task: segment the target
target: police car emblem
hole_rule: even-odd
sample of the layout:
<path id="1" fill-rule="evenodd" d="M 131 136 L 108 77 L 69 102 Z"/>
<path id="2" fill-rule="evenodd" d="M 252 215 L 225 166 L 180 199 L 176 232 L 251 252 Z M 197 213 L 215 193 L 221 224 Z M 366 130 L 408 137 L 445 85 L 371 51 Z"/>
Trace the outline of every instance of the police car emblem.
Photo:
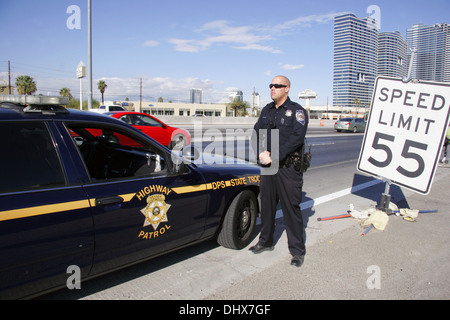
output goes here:
<path id="1" fill-rule="evenodd" d="M 165 203 L 165 196 L 161 194 L 152 195 L 147 198 L 147 206 L 140 211 L 145 216 L 144 227 L 152 225 L 155 231 L 156 231 L 158 227 L 161 222 L 168 222 L 167 212 L 172 205 Z"/>
<path id="2" fill-rule="evenodd" d="M 304 110 L 297 110 L 296 113 L 296 119 L 300 124 L 305 125 L 305 115 L 303 111 Z"/>

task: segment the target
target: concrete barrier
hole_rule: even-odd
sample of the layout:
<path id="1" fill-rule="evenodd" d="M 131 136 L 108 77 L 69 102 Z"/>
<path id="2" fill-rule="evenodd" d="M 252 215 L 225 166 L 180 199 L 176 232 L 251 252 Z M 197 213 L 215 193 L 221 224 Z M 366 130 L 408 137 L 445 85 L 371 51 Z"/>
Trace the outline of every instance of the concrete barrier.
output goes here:
<path id="1" fill-rule="evenodd" d="M 159 119 L 165 123 L 171 126 L 180 127 L 193 127 L 195 123 L 200 123 L 204 126 L 210 127 L 215 126 L 246 127 L 253 127 L 256 122 L 258 118 L 254 117 L 204 117 L 170 116 L 155 116 Z M 323 127 L 333 127 L 335 122 L 334 120 L 323 120 Z M 310 126 L 321 126 L 320 124 L 321 120 L 317 119 L 310 119 Z"/>

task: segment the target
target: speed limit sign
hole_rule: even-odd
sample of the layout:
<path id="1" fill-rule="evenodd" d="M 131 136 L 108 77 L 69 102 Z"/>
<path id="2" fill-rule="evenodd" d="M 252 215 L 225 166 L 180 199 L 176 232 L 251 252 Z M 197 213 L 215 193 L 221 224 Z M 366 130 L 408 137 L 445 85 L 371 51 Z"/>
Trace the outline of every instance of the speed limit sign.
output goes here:
<path id="1" fill-rule="evenodd" d="M 389 179 L 393 183 L 413 190 L 424 195 L 429 193 L 444 141 L 445 134 L 449 122 L 450 108 L 450 83 L 441 83 L 420 81 L 406 83 L 397 78 L 379 77 L 376 82 L 372 101 L 372 105 L 358 163 L 358 170 L 373 176 Z"/>

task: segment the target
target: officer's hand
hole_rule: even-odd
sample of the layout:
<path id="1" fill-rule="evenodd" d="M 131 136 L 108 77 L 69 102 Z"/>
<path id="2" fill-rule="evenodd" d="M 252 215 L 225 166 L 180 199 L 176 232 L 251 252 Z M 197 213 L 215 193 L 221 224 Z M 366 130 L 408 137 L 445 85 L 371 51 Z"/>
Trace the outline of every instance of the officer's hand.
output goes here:
<path id="1" fill-rule="evenodd" d="M 271 157 L 270 156 L 270 152 L 266 151 L 264 151 L 259 155 L 259 159 L 260 163 L 264 165 L 268 165 L 272 163 Z"/>

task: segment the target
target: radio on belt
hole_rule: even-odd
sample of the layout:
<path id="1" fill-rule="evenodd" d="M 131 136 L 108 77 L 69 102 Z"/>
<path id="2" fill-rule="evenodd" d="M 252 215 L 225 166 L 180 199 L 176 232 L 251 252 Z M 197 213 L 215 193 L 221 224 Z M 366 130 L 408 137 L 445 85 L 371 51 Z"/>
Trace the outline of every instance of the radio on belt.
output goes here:
<path id="1" fill-rule="evenodd" d="M 358 163 L 358 171 L 388 180 L 396 184 L 423 194 L 428 194 L 430 190 L 442 148 L 449 120 L 450 110 L 450 83 L 444 83 L 423 81 L 405 82 L 398 78 L 379 77 L 376 81 L 369 118 Z"/>

